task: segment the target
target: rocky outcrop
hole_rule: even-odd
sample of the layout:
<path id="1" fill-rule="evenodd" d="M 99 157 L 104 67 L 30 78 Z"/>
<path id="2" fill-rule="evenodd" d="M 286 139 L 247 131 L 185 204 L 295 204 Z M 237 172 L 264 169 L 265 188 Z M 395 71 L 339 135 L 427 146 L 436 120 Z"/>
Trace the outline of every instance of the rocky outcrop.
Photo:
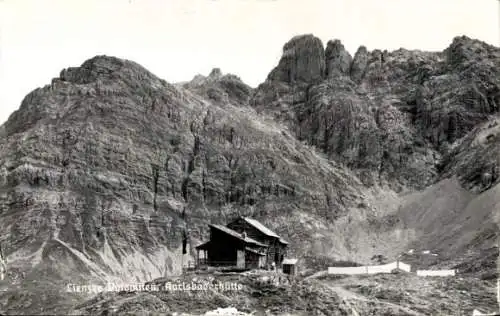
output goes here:
<path id="1" fill-rule="evenodd" d="M 331 78 L 333 77 L 349 75 L 352 61 L 352 57 L 339 40 L 332 41 L 328 41 L 325 52 L 326 77 Z"/>
<path id="2" fill-rule="evenodd" d="M 351 65 L 350 72 L 351 77 L 354 81 L 359 83 L 364 77 L 365 76 L 366 68 L 368 67 L 369 57 L 370 59 L 369 53 L 366 47 L 364 46 L 360 46 L 362 47 L 359 47 L 355 54 Z"/>
<path id="3" fill-rule="evenodd" d="M 500 119 L 494 118 L 476 127 L 464 137 L 460 139 L 444 158 L 441 164 L 443 169 L 441 173 L 442 178 L 450 177 L 456 175 L 464 187 L 475 193 L 483 192 L 493 187 L 500 182 Z"/>
<path id="4" fill-rule="evenodd" d="M 350 79 L 341 83 L 330 81 L 311 87 L 308 91 L 308 96 L 303 107 L 299 107 L 297 111 L 297 135 L 327 154 L 330 159 L 345 162 L 348 167 L 358 171 L 358 175 L 368 186 L 377 183 L 385 183 L 385 180 L 390 179 L 394 188 L 400 189 L 392 180 L 397 179 L 402 183 L 412 186 L 420 186 L 433 180 L 436 175 L 435 160 L 439 158 L 438 154 L 431 150 L 428 142 L 411 125 L 411 118 L 397 109 L 397 104 L 393 99 L 387 98 L 381 99 L 378 104 L 367 97 L 355 93 L 355 85 Z"/>
<path id="5" fill-rule="evenodd" d="M 227 104 L 229 103 L 239 105 L 246 105 L 249 101 L 250 97 L 254 90 L 249 86 L 242 82 L 240 78 L 231 74 L 223 74 L 219 68 L 213 68 L 208 77 L 200 75 L 195 76 L 191 81 L 181 85 L 183 88 L 195 93 L 202 97 L 217 103 L 218 104 Z"/>
<path id="6" fill-rule="evenodd" d="M 278 65 L 268 76 L 268 80 L 275 81 L 281 81 L 289 83 L 302 82 L 312 82 L 320 80 L 324 78 L 326 69 L 325 56 L 325 51 L 322 43 L 320 39 L 312 35 L 301 35 L 293 38 L 283 46 L 283 53 Z"/>

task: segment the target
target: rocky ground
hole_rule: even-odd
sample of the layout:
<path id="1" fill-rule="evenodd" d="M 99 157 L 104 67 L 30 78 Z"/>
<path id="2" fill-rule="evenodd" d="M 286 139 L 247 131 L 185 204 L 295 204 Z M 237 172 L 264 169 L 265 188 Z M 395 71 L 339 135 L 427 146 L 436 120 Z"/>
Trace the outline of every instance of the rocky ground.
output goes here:
<path id="1" fill-rule="evenodd" d="M 119 314 L 126 312 L 135 314 L 150 313 L 186 313 L 186 315 L 200 315 L 221 308 L 236 308 L 239 312 L 256 315 L 451 315 L 471 315 L 473 309 L 485 311 L 494 311 L 497 306 L 496 301 L 495 282 L 485 282 L 471 277 L 449 278 L 425 278 L 410 274 L 396 274 L 346 277 L 334 276 L 286 281 L 279 284 L 267 283 L 263 274 L 253 275 L 218 275 L 195 277 L 196 282 L 233 282 L 243 285 L 242 291 L 212 291 L 170 292 L 166 289 L 155 292 L 102 294 L 90 301 L 77 307 L 73 313 L 99 315 L 106 314 L 110 311 Z M 194 277 L 184 277 L 182 281 L 191 282 Z"/>
<path id="2" fill-rule="evenodd" d="M 0 311 L 37 313 L 66 308 L 85 299 L 60 290 L 68 282 L 143 282 L 179 273 L 182 232 L 189 231 L 189 252 L 184 261 L 194 260 L 194 247 L 207 237 L 207 223 L 225 223 L 237 215 L 253 216 L 291 242 L 290 255 L 305 259 L 310 275 L 326 268 L 331 261 L 369 263 L 374 256 L 382 255 L 390 261 L 411 249 L 439 254 L 435 262 L 409 258 L 419 265 L 461 269 L 470 276 L 455 280 L 457 287 L 473 285 L 488 298 L 491 280 L 497 276 L 496 263 L 500 216 L 500 48 L 473 39 L 457 36 L 443 52 L 368 50 L 361 46 L 353 57 L 337 39 L 324 44 L 312 35 L 300 35 L 285 43 L 281 59 L 262 84 L 253 90 L 236 76 L 215 69 L 207 76 L 197 75 L 192 81 L 171 85 L 136 63 L 109 56 L 95 56 L 78 67 L 65 68 L 50 84 L 30 92 L 0 130 L 0 238 L 9 273 L 0 296 Z M 312 302 L 320 302 L 317 311 L 353 309 L 339 297 L 357 290 L 308 283 L 270 291 L 268 296 L 252 297 L 250 292 L 227 299 L 259 309 L 287 303 L 290 309 L 312 311 Z M 425 313 L 438 306 L 424 304 L 426 291 L 404 304 L 372 306 L 373 300 L 357 302 L 357 308 L 383 308 L 372 313 Z M 129 305 L 145 300 L 161 309 L 169 298 L 143 293 L 130 296 Z M 401 276 L 405 280 L 438 295 L 443 289 L 436 284 Z M 185 299 L 179 309 L 199 306 Z M 463 298 L 457 291 L 446 302 Z M 396 278 L 383 281 L 398 286 Z"/>

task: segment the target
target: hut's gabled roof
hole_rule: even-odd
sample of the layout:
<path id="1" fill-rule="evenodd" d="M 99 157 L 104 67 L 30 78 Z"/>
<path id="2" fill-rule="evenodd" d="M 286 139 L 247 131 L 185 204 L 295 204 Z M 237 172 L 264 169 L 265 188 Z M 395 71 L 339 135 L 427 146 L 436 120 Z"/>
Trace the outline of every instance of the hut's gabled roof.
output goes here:
<path id="1" fill-rule="evenodd" d="M 252 244 L 262 247 L 266 247 L 268 246 L 255 240 L 247 236 L 244 237 L 243 235 L 227 227 L 221 225 L 213 224 L 209 224 L 210 227 L 214 228 L 223 232 L 229 235 L 241 240 L 245 242 L 245 243 Z"/>
<path id="2" fill-rule="evenodd" d="M 244 221 L 265 235 L 269 237 L 278 238 L 279 242 L 285 245 L 286 245 L 290 244 L 276 233 L 267 227 L 257 220 L 247 217 L 241 217 Z"/>
<path id="3" fill-rule="evenodd" d="M 280 238 L 277 234 L 268 228 L 258 221 L 254 219 L 247 217 L 242 217 L 246 222 L 261 232 L 267 236 L 278 238 Z"/>

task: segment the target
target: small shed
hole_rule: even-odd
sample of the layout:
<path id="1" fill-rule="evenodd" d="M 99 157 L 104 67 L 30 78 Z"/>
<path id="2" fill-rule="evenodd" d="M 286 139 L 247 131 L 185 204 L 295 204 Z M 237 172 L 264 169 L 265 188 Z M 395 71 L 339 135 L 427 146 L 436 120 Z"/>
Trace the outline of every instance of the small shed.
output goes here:
<path id="1" fill-rule="evenodd" d="M 284 259 L 282 263 L 282 270 L 284 274 L 287 274 L 292 276 L 296 276 L 298 273 L 298 259 Z"/>

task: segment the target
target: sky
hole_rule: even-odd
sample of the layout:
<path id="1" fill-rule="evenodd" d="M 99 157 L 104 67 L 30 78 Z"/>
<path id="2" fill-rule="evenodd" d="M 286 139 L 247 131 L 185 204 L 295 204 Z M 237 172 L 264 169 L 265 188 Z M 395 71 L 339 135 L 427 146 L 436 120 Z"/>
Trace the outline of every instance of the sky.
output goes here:
<path id="1" fill-rule="evenodd" d="M 279 61 L 283 45 L 295 35 L 313 33 L 325 43 L 331 39 L 340 39 L 352 55 L 361 44 L 371 48 L 394 50 L 400 48 L 440 51 L 446 48 L 455 36 L 464 35 L 500 46 L 499 0 L 260 0 L 0 0 L 0 124 L 6 121 L 9 115 L 18 108 L 25 95 L 36 88 L 48 84 L 64 68 L 78 66 L 93 56 L 105 54 L 135 61 L 169 82 L 189 81 L 197 74 L 207 75 L 213 67 L 221 68 L 222 72 L 235 74 L 248 84 L 254 87 L 265 80 L 266 76 Z"/>

